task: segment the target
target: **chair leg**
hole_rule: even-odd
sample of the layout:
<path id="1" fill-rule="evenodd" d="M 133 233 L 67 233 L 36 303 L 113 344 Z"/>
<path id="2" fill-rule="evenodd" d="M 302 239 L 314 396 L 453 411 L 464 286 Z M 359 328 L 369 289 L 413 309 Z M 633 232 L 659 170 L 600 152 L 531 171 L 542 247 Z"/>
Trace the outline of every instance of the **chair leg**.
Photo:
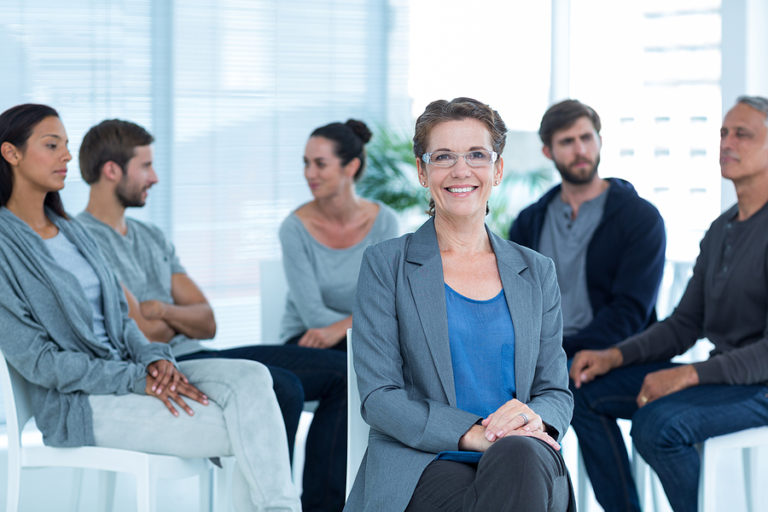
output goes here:
<path id="1" fill-rule="evenodd" d="M 201 512 L 212 512 L 212 489 L 213 469 L 211 466 L 205 473 L 198 476 L 199 484 L 199 506 L 198 510 Z"/>
<path id="2" fill-rule="evenodd" d="M 143 470 L 135 474 L 136 484 L 136 490 L 137 512 L 155 512 L 154 493 L 155 486 L 150 474 L 149 468 L 145 467 Z"/>
<path id="3" fill-rule="evenodd" d="M 114 500 L 117 474 L 116 472 L 101 470 L 98 474 L 98 482 L 97 509 L 105 511 L 114 511 Z"/>
<path id="4" fill-rule="evenodd" d="M 80 510 L 81 502 L 82 485 L 83 479 L 84 469 L 81 468 L 71 469 L 72 473 L 71 500 L 70 509 L 72 512 L 76 512 Z M 106 510 L 105 508 L 100 510 Z"/>
<path id="5" fill-rule="evenodd" d="M 577 509 L 583 512 L 587 512 L 588 502 L 588 477 L 582 455 L 579 447 L 576 444 L 578 466 L 577 473 L 577 486 L 578 498 Z"/>
<path id="6" fill-rule="evenodd" d="M 18 464 L 13 464 L 10 459 L 12 456 L 9 452 L 9 458 L 6 493 L 6 512 L 18 512 L 19 508 L 20 488 L 21 483 L 20 478 L 21 469 Z"/>
<path id="7" fill-rule="evenodd" d="M 230 509 L 231 499 L 231 486 L 232 472 L 235 470 L 234 465 L 235 463 L 233 457 L 221 458 L 222 468 L 214 468 L 213 508 L 214 512 L 225 512 Z"/>
<path id="8" fill-rule="evenodd" d="M 743 448 L 742 451 L 743 475 L 744 481 L 746 508 L 747 512 L 755 512 L 755 498 L 754 494 L 755 490 L 753 487 L 752 482 L 753 477 L 757 474 L 757 462 L 759 458 L 756 453 L 753 453 L 753 448 Z M 756 451 L 758 448 L 754 448 Z"/>
<path id="9" fill-rule="evenodd" d="M 645 510 L 646 488 L 647 477 L 646 464 L 637 451 L 633 442 L 632 447 L 632 458 L 631 460 L 632 472 L 638 495 L 641 510 Z M 651 491 L 653 494 L 653 484 L 651 481 Z"/>
<path id="10" fill-rule="evenodd" d="M 715 459 L 718 455 L 717 450 L 708 447 L 706 441 L 702 446 L 700 454 L 701 465 L 700 466 L 699 491 L 698 496 L 698 512 L 715 512 L 715 491 L 716 487 L 715 476 Z"/>

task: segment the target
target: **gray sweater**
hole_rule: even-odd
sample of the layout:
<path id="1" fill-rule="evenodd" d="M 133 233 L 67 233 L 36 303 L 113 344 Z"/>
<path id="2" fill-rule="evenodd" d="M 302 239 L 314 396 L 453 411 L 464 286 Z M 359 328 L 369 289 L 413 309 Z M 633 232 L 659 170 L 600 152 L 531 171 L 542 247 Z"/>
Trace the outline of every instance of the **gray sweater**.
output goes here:
<path id="1" fill-rule="evenodd" d="M 700 338 L 707 337 L 715 346 L 708 360 L 694 364 L 701 384 L 728 384 L 732 385 L 768 383 L 768 204 L 748 219 L 741 222 L 734 220 L 738 210 L 735 205 L 714 221 L 702 241 L 691 279 L 679 304 L 670 317 L 618 345 L 626 364 L 666 360 L 684 352 Z"/>
<path id="2" fill-rule="evenodd" d="M 5 207 L 0 210 L 0 348 L 10 364 L 30 383 L 31 399 L 38 428 L 42 431 L 45 444 L 56 446 L 92 445 L 94 441 L 88 394 L 113 394 L 144 393 L 146 382 L 146 365 L 160 359 L 173 360 L 168 345 L 148 342 L 128 315 L 127 305 L 119 283 L 91 238 L 78 222 L 63 219 L 50 210 L 45 212 L 64 235 L 76 246 L 93 268 L 101 283 L 105 324 L 110 345 L 100 342 L 93 333 L 93 311 L 77 279 L 54 260 L 40 236 Z"/>
<path id="3" fill-rule="evenodd" d="M 335 249 L 325 246 L 312 237 L 296 214 L 292 213 L 283 222 L 279 231 L 285 274 L 289 290 L 281 326 L 281 338 L 283 342 L 312 328 L 322 328 L 341 320 L 352 314 L 359 270 L 364 251 L 368 246 L 398 236 L 398 224 L 394 210 L 378 202 L 380 209 L 371 229 L 361 241 L 349 248 Z"/>

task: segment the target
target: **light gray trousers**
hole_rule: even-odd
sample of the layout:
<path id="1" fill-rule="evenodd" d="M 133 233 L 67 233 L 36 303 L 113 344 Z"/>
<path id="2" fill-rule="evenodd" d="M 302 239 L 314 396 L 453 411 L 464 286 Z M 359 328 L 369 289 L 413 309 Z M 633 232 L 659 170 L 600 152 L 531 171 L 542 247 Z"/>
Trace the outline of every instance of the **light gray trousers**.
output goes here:
<path id="1" fill-rule="evenodd" d="M 93 414 L 93 426 L 96 445 L 192 458 L 235 455 L 237 463 L 233 484 L 233 503 L 237 511 L 301 511 L 297 490 L 291 480 L 290 464 L 284 424 L 272 387 L 271 377 L 266 367 L 258 362 L 242 360 L 204 359 L 177 363 L 180 371 L 209 398 L 209 405 L 205 406 L 190 399 L 186 400 L 196 414 L 190 416 L 176 406 L 180 413 L 177 418 L 171 414 L 161 400 L 148 395 L 91 395 L 89 399 Z"/>

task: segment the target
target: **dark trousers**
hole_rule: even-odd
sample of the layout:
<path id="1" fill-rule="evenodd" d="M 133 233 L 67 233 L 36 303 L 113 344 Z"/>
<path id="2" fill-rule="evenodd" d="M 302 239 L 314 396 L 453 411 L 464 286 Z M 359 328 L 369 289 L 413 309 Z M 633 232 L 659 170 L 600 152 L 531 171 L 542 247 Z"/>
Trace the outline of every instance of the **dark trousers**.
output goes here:
<path id="1" fill-rule="evenodd" d="M 639 409 L 635 401 L 645 376 L 650 372 L 674 366 L 671 362 L 629 366 L 617 369 L 587 384 L 578 390 L 573 389 L 575 406 L 572 424 L 576 432 L 586 468 L 598 501 L 606 511 L 640 511 L 639 502 L 622 435 L 616 423 L 617 418 L 632 419 L 631 435 L 637 450 L 658 475 L 673 509 L 677 512 L 696 512 L 700 459 L 696 446 L 708 438 L 768 424 L 768 387 L 761 385 L 744 386 L 736 385 L 704 385 L 689 388 L 654 401 Z"/>
<path id="2" fill-rule="evenodd" d="M 346 352 L 347 350 L 347 341 L 346 336 L 339 340 L 333 345 L 327 348 L 334 350 Z M 304 335 L 307 331 L 290 338 L 284 343 L 287 345 L 297 345 L 299 341 Z"/>
<path id="3" fill-rule="evenodd" d="M 513 511 L 550 512 L 565 512 L 572 501 L 572 491 L 566 466 L 560 454 L 545 443 L 535 438 L 520 436 L 510 436 L 496 441 L 481 458 L 477 465 L 444 460 L 437 460 L 430 463 L 420 477 L 406 512 L 509 512 Z"/>
<path id="4" fill-rule="evenodd" d="M 246 359 L 265 364 L 271 372 L 275 394 L 284 418 L 290 451 L 292 456 L 295 436 L 304 401 L 319 401 L 307 438 L 303 483 L 302 506 L 305 512 L 334 512 L 342 510 L 345 499 L 347 408 L 346 373 L 346 355 L 340 351 L 308 348 L 291 345 L 254 345 L 218 351 L 204 351 L 179 357 L 176 360 L 215 358 Z"/>

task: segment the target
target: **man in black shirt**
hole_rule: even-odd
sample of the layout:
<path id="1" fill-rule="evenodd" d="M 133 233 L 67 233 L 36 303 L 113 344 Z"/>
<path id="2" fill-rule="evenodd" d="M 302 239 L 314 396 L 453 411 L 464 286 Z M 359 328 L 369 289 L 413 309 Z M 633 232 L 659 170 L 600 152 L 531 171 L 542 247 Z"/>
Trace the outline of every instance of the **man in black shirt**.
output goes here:
<path id="1" fill-rule="evenodd" d="M 668 318 L 613 347 L 598 351 L 583 350 L 575 355 L 570 373 L 575 385 L 575 411 L 572 423 L 579 437 L 586 466 L 599 502 L 607 510 L 639 510 L 637 495 L 616 418 L 632 418 L 632 438 L 640 454 L 656 470 L 674 511 L 696 511 L 700 458 L 695 446 L 708 438 L 768 424 L 768 186 L 768 98 L 742 96 L 726 115 L 721 128 L 720 161 L 722 176 L 734 183 L 738 202 L 714 221 L 703 240 L 693 275 L 675 312 Z M 672 364 L 669 359 L 688 350 L 699 338 L 708 338 L 715 346 L 708 360 L 686 365 Z"/>

